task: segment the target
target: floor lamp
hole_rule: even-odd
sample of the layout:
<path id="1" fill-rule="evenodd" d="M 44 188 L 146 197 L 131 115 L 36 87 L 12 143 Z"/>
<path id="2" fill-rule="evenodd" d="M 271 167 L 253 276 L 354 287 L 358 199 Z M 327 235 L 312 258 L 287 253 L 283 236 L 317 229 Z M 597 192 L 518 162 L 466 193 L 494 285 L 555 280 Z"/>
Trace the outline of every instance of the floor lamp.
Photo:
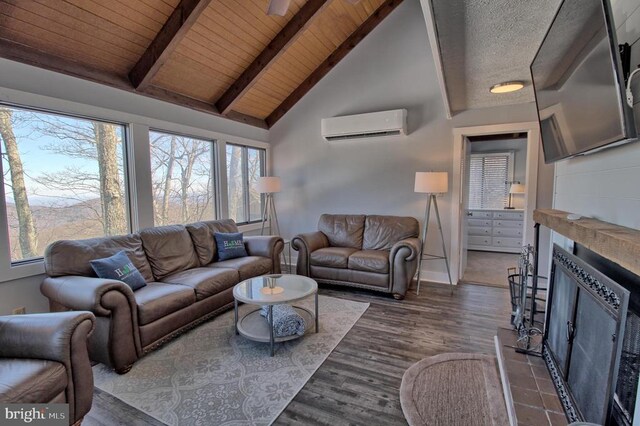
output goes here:
<path id="1" fill-rule="evenodd" d="M 437 201 L 436 194 L 443 194 L 448 192 L 448 172 L 416 172 L 415 177 L 415 181 L 414 192 L 428 194 L 425 212 L 417 276 L 417 294 L 419 294 L 420 288 L 420 283 L 421 267 L 424 256 L 428 256 L 428 260 L 443 259 L 445 263 L 452 292 L 453 288 L 445 243 Z M 424 247 L 426 243 L 431 207 L 433 204 L 442 244 L 443 255 L 441 256 L 428 254 L 424 253 Z"/>
<path id="2" fill-rule="evenodd" d="M 262 220 L 261 235 L 264 235 L 265 222 L 269 221 L 269 229 L 271 233 L 273 226 L 275 229 L 275 235 L 280 235 L 280 231 L 277 216 L 273 195 L 281 191 L 281 182 L 279 177 L 259 177 L 257 180 L 256 187 L 257 191 L 262 194 L 266 194 L 265 198 L 265 202 L 262 214 Z"/>

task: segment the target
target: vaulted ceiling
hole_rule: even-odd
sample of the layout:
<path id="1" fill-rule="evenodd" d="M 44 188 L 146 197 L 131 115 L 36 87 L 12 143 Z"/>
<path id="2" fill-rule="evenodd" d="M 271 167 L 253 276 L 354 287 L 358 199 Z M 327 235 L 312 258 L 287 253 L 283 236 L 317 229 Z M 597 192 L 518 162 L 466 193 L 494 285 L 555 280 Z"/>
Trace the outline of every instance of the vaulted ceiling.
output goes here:
<path id="1" fill-rule="evenodd" d="M 160 99 L 260 127 L 271 127 L 394 9 L 403 0 L 361 0 L 355 4 L 346 0 L 293 0 L 285 17 L 266 15 L 268 0 L 0 0 L 0 57 L 18 61 Z"/>

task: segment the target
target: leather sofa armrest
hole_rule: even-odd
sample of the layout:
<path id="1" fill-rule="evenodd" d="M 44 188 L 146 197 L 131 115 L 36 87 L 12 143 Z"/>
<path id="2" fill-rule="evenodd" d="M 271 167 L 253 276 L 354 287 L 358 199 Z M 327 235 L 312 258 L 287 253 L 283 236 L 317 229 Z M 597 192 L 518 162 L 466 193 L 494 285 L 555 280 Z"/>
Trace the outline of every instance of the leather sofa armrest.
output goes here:
<path id="1" fill-rule="evenodd" d="M 50 313 L 4 316 L 0 318 L 0 357 L 9 358 L 34 358 L 51 360 L 66 364 L 70 362 L 71 344 L 72 336 L 76 329 L 80 328 L 86 340 L 93 330 L 95 318 L 90 312 L 57 312 Z"/>
<path id="2" fill-rule="evenodd" d="M 41 283 L 41 291 L 50 301 L 51 311 L 80 310 L 89 310 L 96 316 L 96 329 L 89 341 L 89 351 L 91 359 L 111 366 L 119 373 L 124 373 L 128 371 L 133 363 L 142 355 L 138 325 L 138 312 L 133 290 L 121 281 L 79 276 L 63 276 L 54 278 L 48 277 Z"/>
<path id="3" fill-rule="evenodd" d="M 310 263 L 310 254 L 315 251 L 321 248 L 329 247 L 329 241 L 325 234 L 319 231 L 297 235 L 292 239 L 291 244 L 292 248 L 299 252 L 297 263 L 297 272 L 299 275 L 310 276 L 310 271 L 309 267 Z"/>
<path id="4" fill-rule="evenodd" d="M 244 236 L 244 241 L 247 252 L 250 256 L 260 256 L 270 258 L 272 261 L 272 273 L 277 274 L 281 272 L 280 259 L 281 254 L 284 249 L 284 239 L 278 236 Z"/>
<path id="5" fill-rule="evenodd" d="M 416 272 L 421 248 L 420 249 L 421 240 L 417 238 L 407 238 L 394 244 L 390 252 L 389 259 L 391 268 L 390 281 L 390 289 L 396 299 L 403 299 L 411 283 Z"/>
<path id="6" fill-rule="evenodd" d="M 416 258 L 420 255 L 420 238 L 408 238 L 397 242 L 392 246 L 390 253 L 390 261 L 393 262 L 394 258 L 399 255 L 403 257 L 405 261 L 410 261 Z M 403 249 L 409 250 L 407 251 L 401 249 Z"/>
<path id="7" fill-rule="evenodd" d="M 0 357 L 45 359 L 60 362 L 65 366 L 68 383 L 65 391 L 71 423 L 75 423 L 81 420 L 91 407 L 93 394 L 93 376 L 88 351 L 88 340 L 94 329 L 95 323 L 95 316 L 89 312 L 57 312 L 39 314 L 19 315 L 0 317 Z"/>
<path id="8" fill-rule="evenodd" d="M 46 296 L 49 300 L 72 310 L 85 310 L 90 311 L 97 316 L 109 316 L 113 308 L 112 304 L 109 299 L 105 295 L 112 291 L 120 293 L 126 297 L 132 307 L 136 306 L 132 289 L 121 281 L 116 280 L 77 276 L 62 276 L 53 278 L 49 277 L 45 278 L 40 287 L 42 294 Z"/>

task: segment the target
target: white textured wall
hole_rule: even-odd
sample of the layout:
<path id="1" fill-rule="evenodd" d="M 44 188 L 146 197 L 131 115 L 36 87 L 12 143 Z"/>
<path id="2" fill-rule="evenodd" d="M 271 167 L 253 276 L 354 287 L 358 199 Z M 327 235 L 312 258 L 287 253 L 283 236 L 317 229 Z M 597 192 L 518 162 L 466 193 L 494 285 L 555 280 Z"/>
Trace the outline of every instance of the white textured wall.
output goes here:
<path id="1" fill-rule="evenodd" d="M 456 127 L 529 121 L 537 120 L 533 104 L 469 111 L 455 116 L 453 120 L 446 119 L 421 8 L 417 0 L 406 0 L 352 52 L 270 130 L 274 174 L 282 177 L 283 190 L 276 198 L 281 228 L 284 237 L 291 237 L 298 233 L 316 230 L 319 216 L 323 213 L 362 213 L 412 216 L 420 219 L 424 216 L 425 196 L 413 192 L 415 171 L 451 171 L 453 137 L 451 128 Z M 320 122 L 322 118 L 392 109 L 408 108 L 410 136 L 381 141 L 357 141 L 327 143 L 320 136 Z M 450 196 L 443 196 L 439 201 L 447 245 L 450 240 Z M 424 264 L 430 270 L 425 279 L 445 280 L 443 262 L 432 261 Z M 428 241 L 429 251 L 438 251 L 437 227 L 432 222 Z"/>
<path id="2" fill-rule="evenodd" d="M 640 229 L 640 147 L 640 143 L 636 142 L 596 153 L 559 162 L 556 166 L 554 205 L 555 208 L 597 218 L 609 222 L 633 228 Z M 640 3 L 636 0 L 613 0 L 612 4 L 619 43 L 627 42 L 632 45 L 632 70 L 640 61 Z M 634 91 L 636 99 L 635 113 L 637 122 L 640 117 L 640 92 L 638 82 L 636 82 Z"/>

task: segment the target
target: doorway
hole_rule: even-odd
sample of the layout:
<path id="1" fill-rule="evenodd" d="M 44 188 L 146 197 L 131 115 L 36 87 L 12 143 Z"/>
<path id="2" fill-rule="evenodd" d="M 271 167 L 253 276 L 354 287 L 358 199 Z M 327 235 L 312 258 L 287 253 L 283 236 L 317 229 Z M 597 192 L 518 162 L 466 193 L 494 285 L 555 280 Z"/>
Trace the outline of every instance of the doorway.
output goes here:
<path id="1" fill-rule="evenodd" d="M 463 180 L 467 219 L 465 244 L 467 261 L 461 280 L 467 283 L 482 284 L 508 288 L 506 269 L 517 266 L 518 256 L 522 246 L 524 206 L 524 189 L 526 185 L 526 168 L 527 138 L 525 133 L 520 132 L 511 134 L 502 134 L 466 137 L 470 145 L 462 168 L 464 176 Z"/>
<path id="2" fill-rule="evenodd" d="M 507 287 L 507 268 L 517 265 L 517 258 L 521 247 L 533 241 L 533 213 L 536 203 L 539 144 L 538 122 L 528 122 L 502 125 L 479 126 L 454 129 L 454 142 L 452 212 L 451 270 L 453 282 L 463 281 Z"/>

